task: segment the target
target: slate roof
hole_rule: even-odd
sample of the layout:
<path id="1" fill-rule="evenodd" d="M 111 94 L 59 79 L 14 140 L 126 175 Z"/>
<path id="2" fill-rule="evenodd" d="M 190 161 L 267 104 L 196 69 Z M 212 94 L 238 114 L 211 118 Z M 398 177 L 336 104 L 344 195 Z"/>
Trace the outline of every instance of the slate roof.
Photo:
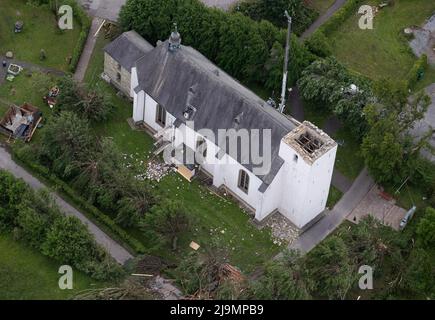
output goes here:
<path id="1" fill-rule="evenodd" d="M 266 174 L 257 176 L 264 182 L 259 191 L 264 192 L 272 181 L 284 162 L 278 155 L 281 139 L 300 124 L 296 121 L 281 114 L 252 92 L 235 80 L 193 48 L 184 46 L 174 52 L 168 50 L 169 43 L 166 41 L 161 43 L 154 49 L 146 54 L 136 62 L 139 84 L 135 91 L 144 91 L 180 121 L 186 121 L 183 115 L 187 105 L 192 105 L 196 110 L 193 119 L 196 131 L 203 129 L 211 129 L 217 135 L 217 129 L 259 129 L 262 137 L 262 129 L 271 129 L 272 147 L 271 170 Z M 253 163 L 241 164 L 252 172 Z M 246 155 L 241 154 L 237 160 L 246 159 Z"/>
<path id="2" fill-rule="evenodd" d="M 136 61 L 140 58 L 146 53 L 151 51 L 154 47 L 143 38 L 139 34 L 132 30 L 132 31 L 125 32 L 118 37 L 112 42 L 105 46 L 104 51 L 107 53 L 115 60 L 124 68 L 130 72 Z"/>

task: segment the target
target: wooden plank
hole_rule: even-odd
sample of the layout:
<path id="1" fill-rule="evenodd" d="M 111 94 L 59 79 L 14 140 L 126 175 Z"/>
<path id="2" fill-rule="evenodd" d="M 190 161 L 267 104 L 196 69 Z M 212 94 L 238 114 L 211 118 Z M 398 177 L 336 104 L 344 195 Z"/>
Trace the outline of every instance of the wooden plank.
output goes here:
<path id="1" fill-rule="evenodd" d="M 187 180 L 190 182 L 194 174 L 186 167 L 183 165 L 179 165 L 178 168 L 178 173 L 182 176 Z"/>

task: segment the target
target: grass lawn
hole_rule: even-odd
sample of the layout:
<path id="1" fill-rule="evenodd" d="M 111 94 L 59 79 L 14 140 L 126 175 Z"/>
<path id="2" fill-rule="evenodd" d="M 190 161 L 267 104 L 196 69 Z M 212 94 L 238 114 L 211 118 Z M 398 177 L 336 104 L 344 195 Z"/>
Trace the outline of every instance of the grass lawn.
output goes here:
<path id="1" fill-rule="evenodd" d="M 279 252 L 279 247 L 273 244 L 269 230 L 260 231 L 249 223 L 249 217 L 235 203 L 218 197 L 196 182 L 189 183 L 176 173 L 166 176 L 157 186 L 167 198 L 181 200 L 184 204 L 193 218 L 194 224 L 191 231 L 181 238 L 179 244 L 180 250 L 174 255 L 168 248 L 158 249 L 155 253 L 172 260 L 182 257 L 191 250 L 188 246 L 192 240 L 197 242 L 203 247 L 207 247 L 212 239 L 228 251 L 231 262 L 247 272 L 251 271 L 261 263 L 269 259 Z M 123 154 L 131 155 L 137 161 L 146 161 L 153 146 L 153 140 L 147 133 L 132 130 L 126 120 L 131 117 L 132 109 L 132 103 L 116 96 L 116 91 L 109 85 L 99 78 L 103 70 L 103 54 L 102 49 L 109 41 L 100 35 L 84 81 L 94 87 L 100 87 L 116 106 L 116 114 L 111 120 L 95 128 L 98 134 L 112 137 Z M 149 239 L 138 230 L 129 230 L 145 244 L 149 246 Z"/>
<path id="2" fill-rule="evenodd" d="M 406 77 L 413 64 L 416 59 L 412 53 L 406 40 L 402 33 L 404 28 L 414 25 L 420 25 L 435 12 L 435 1 L 425 0 L 396 0 L 394 5 L 381 10 L 374 18 L 374 30 L 361 30 L 358 26 L 359 15 L 355 14 L 342 24 L 339 29 L 330 36 L 333 48 L 333 54 L 342 62 L 352 69 L 373 79 L 390 78 L 400 80 Z M 369 4 L 375 1 L 368 1 Z"/>
<path id="3" fill-rule="evenodd" d="M 334 0 L 310 0 L 312 1 L 308 1 L 313 9 L 317 10 L 319 13 L 321 15 L 326 12 L 329 7 L 336 1 Z"/>
<path id="4" fill-rule="evenodd" d="M 74 272 L 73 277 L 73 290 L 60 290 L 58 285 L 59 277 L 58 270 L 61 264 L 45 257 L 38 252 L 23 245 L 15 241 L 9 236 L 0 233 L 0 250 L 1 254 L 0 265 L 0 299 L 12 300 L 21 299 L 55 300 L 62 299 L 68 299 L 82 290 L 100 286 L 102 285 L 79 272 Z"/>
<path id="5" fill-rule="evenodd" d="M 333 186 L 331 185 L 327 202 L 327 207 L 330 209 L 332 209 L 335 205 L 341 198 L 343 195 L 343 193 L 339 190 Z"/>
<path id="6" fill-rule="evenodd" d="M 360 143 L 355 139 L 351 133 L 347 128 L 343 127 L 335 134 L 333 138 L 339 143 L 336 158 L 335 166 L 342 174 L 351 179 L 355 179 L 360 173 L 364 166 L 364 160 L 361 154 L 360 149 Z"/>
<path id="7" fill-rule="evenodd" d="M 48 6 L 38 6 L 30 4 L 30 1 L 24 0 L 1 0 L 0 3 L 1 8 L 0 13 L 0 55 L 4 55 L 7 51 L 11 51 L 15 54 L 15 59 L 61 70 L 66 71 L 68 67 L 68 59 L 72 54 L 81 30 L 80 26 L 76 21 L 73 26 L 73 30 L 60 31 L 57 26 L 57 21 L 55 16 Z M 24 21 L 23 33 L 14 34 L 14 25 L 17 20 Z M 47 59 L 43 61 L 40 60 L 40 50 L 45 49 Z"/>

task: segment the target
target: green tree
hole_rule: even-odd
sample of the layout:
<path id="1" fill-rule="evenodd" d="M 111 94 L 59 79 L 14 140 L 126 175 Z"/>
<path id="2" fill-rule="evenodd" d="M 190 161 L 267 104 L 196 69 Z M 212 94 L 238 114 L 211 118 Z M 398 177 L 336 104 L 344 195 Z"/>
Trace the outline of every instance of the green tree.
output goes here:
<path id="1" fill-rule="evenodd" d="M 273 80 L 269 81 L 269 74 L 264 75 L 264 67 L 267 61 L 271 60 L 270 54 L 273 45 L 277 42 L 283 47 L 285 43 L 286 30 L 281 30 L 267 21 L 257 22 L 239 13 L 229 13 L 213 8 L 208 8 L 196 0 L 162 0 L 158 2 L 151 0 L 128 0 L 120 13 L 120 21 L 124 30 L 135 30 L 152 43 L 167 39 L 173 26 L 172 22 L 177 22 L 184 44 L 194 47 L 228 73 L 245 83 L 255 82 L 261 84 L 268 83 L 268 89 L 274 90 L 280 87 L 280 80 L 276 81 L 276 74 L 271 75 Z M 290 54 L 292 58 L 291 68 L 289 68 L 289 81 L 292 85 L 299 76 L 301 71 L 310 63 L 310 56 L 304 45 L 293 36 Z M 282 77 L 282 63 L 272 69 L 280 70 Z"/>
<path id="2" fill-rule="evenodd" d="M 325 107 L 339 117 L 351 130 L 357 137 L 361 138 L 365 133 L 367 129 L 367 124 L 363 109 L 369 102 L 373 100 L 373 94 L 367 81 L 358 78 L 350 74 L 348 70 L 333 57 L 329 57 L 325 59 L 319 59 L 315 61 L 303 71 L 298 83 L 302 97 L 307 100 L 318 106 Z"/>
<path id="3" fill-rule="evenodd" d="M 86 228 L 76 217 L 66 217 L 64 218 L 56 219 L 47 234 L 45 242 L 42 245 L 42 253 L 62 263 L 76 265 L 90 260 L 97 255 L 96 244 Z"/>
<path id="4" fill-rule="evenodd" d="M 316 11 L 307 6 L 305 1 L 301 0 L 244 0 L 234 6 L 233 11 L 242 13 L 257 21 L 263 20 L 267 20 L 280 28 L 287 28 L 287 20 L 283 12 L 287 10 L 292 18 L 293 23 L 292 27 L 296 34 L 300 34 L 309 27 L 318 15 Z"/>
<path id="5" fill-rule="evenodd" d="M 148 214 L 144 216 L 141 222 L 142 228 L 147 232 L 153 232 L 164 239 L 172 245 L 172 249 L 176 250 L 179 236 L 190 228 L 190 220 L 182 203 L 178 201 L 171 201 L 167 200 L 153 207 Z"/>
<path id="6" fill-rule="evenodd" d="M 89 150 L 92 148 L 93 142 L 87 121 L 78 117 L 75 113 L 69 112 L 62 112 L 58 117 L 54 117 L 47 125 L 44 129 L 40 146 L 36 149 L 39 157 L 43 164 L 46 164 L 62 177 L 69 177 L 73 175 L 73 171 L 75 167 L 73 163 L 82 161 Z"/>
<path id="7" fill-rule="evenodd" d="M 254 299 L 275 300 L 303 300 L 310 299 L 309 289 L 303 278 L 303 271 L 300 259 L 295 253 L 289 253 L 283 258 L 277 261 L 270 262 L 266 265 L 264 273 L 259 280 L 255 281 L 251 286 L 250 290 Z"/>
<path id="8" fill-rule="evenodd" d="M 390 183 L 395 184 L 400 182 L 407 177 L 412 177 L 419 174 L 419 163 L 420 151 L 428 147 L 428 142 L 431 136 L 431 131 L 420 137 L 415 138 L 409 133 L 415 123 L 423 117 L 428 107 L 429 103 L 428 97 L 424 94 L 420 94 L 409 100 L 404 98 L 401 88 L 395 89 L 391 91 L 397 90 L 397 94 L 387 94 L 379 101 L 386 103 L 369 105 L 363 110 L 370 129 L 364 138 L 361 148 L 367 167 L 377 182 L 382 183 Z M 386 82 L 385 88 L 382 92 L 386 92 L 390 85 Z M 380 92 L 378 88 L 376 92 Z"/>
<path id="9" fill-rule="evenodd" d="M 435 247 L 435 209 L 430 207 L 426 208 L 424 216 L 420 220 L 418 224 L 416 232 L 417 234 L 417 240 L 420 245 L 429 249 Z"/>
<path id="10" fill-rule="evenodd" d="M 420 248 L 415 248 L 408 259 L 407 267 L 403 274 L 403 280 L 400 287 L 410 291 L 412 298 L 435 299 L 435 272 L 434 257 L 432 256 L 426 251 Z"/>
<path id="11" fill-rule="evenodd" d="M 312 291 L 314 296 L 327 297 L 330 299 L 345 299 L 348 292 L 354 284 L 357 276 L 356 267 L 351 259 L 347 246 L 342 239 L 336 236 L 331 236 L 322 242 L 307 255 L 304 266 L 306 273 L 307 281 L 311 282 Z"/>

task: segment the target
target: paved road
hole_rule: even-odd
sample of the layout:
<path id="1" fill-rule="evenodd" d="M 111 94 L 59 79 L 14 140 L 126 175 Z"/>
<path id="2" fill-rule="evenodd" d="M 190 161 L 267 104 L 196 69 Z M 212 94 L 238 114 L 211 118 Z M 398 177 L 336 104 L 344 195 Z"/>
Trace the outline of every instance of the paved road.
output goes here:
<path id="1" fill-rule="evenodd" d="M 289 247 L 289 249 L 297 249 L 304 253 L 308 252 L 324 239 L 340 225 L 343 221 L 357 206 L 364 197 L 370 190 L 375 183 L 368 173 L 366 169 L 364 169 L 354 182 L 350 188 L 332 210 L 324 217 L 306 231 L 294 242 Z"/>
<path id="2" fill-rule="evenodd" d="M 91 28 L 88 35 L 86 43 L 81 56 L 74 75 L 74 79 L 79 82 L 82 82 L 84 79 L 88 65 L 93 53 L 97 39 L 97 36 L 95 36 L 98 30 L 103 22 L 103 19 L 97 17 L 93 18 Z"/>
<path id="3" fill-rule="evenodd" d="M 56 203 L 63 212 L 65 214 L 69 216 L 74 216 L 81 220 L 88 228 L 90 232 L 94 235 L 96 242 L 105 248 L 117 262 L 123 264 L 128 260 L 132 258 L 132 255 L 125 249 L 112 239 L 81 213 L 62 199 L 56 193 L 52 192 L 51 194 Z M 12 160 L 11 156 L 4 148 L 0 146 L 0 169 L 6 170 L 12 174 L 17 178 L 21 178 L 32 188 L 36 190 L 46 189 L 46 186 L 39 181 Z"/>
<path id="4" fill-rule="evenodd" d="M 345 4 L 346 0 L 336 0 L 334 4 L 310 26 L 299 38 L 303 40 L 308 37 L 324 23 L 338 10 Z"/>
<path id="5" fill-rule="evenodd" d="M 78 0 L 85 8 L 90 14 L 92 16 L 100 17 L 101 18 L 112 21 L 117 21 L 121 8 L 126 2 L 126 0 Z M 234 3 L 238 0 L 199 0 L 208 6 L 220 8 L 226 10 Z"/>

